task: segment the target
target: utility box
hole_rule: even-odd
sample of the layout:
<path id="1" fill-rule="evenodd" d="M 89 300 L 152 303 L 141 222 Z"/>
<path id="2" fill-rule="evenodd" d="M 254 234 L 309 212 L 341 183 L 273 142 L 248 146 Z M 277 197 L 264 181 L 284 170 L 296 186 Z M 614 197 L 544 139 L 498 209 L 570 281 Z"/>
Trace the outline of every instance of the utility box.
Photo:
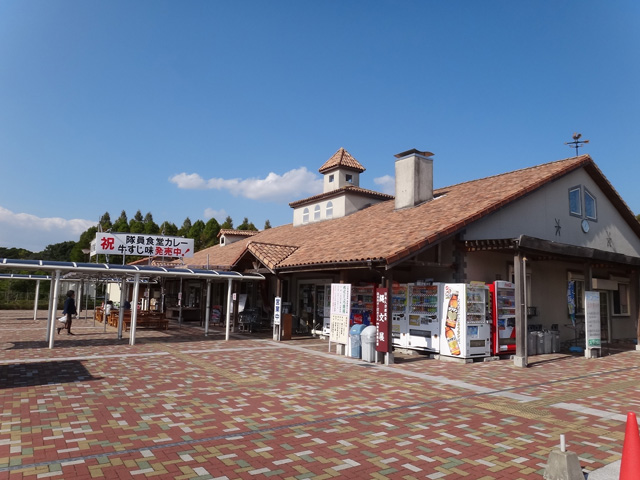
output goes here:
<path id="1" fill-rule="evenodd" d="M 362 359 L 367 362 L 374 363 L 376 362 L 376 348 L 377 326 L 368 326 L 361 332 L 362 355 Z"/>

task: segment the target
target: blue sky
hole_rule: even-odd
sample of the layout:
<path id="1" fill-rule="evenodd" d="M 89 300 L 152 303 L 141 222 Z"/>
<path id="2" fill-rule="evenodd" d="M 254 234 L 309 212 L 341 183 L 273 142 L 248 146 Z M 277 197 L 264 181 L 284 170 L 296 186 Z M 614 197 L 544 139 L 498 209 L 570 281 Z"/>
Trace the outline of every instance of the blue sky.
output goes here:
<path id="1" fill-rule="evenodd" d="M 394 154 L 413 148 L 434 152 L 434 187 L 440 187 L 573 156 L 574 151 L 564 144 L 575 131 L 591 141 L 580 153 L 589 153 L 635 214 L 640 213 L 637 142 L 640 119 L 640 3 L 636 1 L 437 1 L 431 0 L 367 1 L 91 1 L 3 0 L 0 11 L 0 246 L 41 251 L 46 245 L 77 238 L 107 210 L 115 220 L 124 209 L 130 218 L 139 210 L 180 226 L 187 216 L 192 220 L 232 217 L 236 226 L 246 217 L 261 229 L 268 218 L 273 226 L 292 222 L 292 210 L 287 203 L 321 192 L 319 167 L 342 146 L 367 168 L 360 178 L 360 186 L 389 193 L 388 180 L 394 173 Z"/>

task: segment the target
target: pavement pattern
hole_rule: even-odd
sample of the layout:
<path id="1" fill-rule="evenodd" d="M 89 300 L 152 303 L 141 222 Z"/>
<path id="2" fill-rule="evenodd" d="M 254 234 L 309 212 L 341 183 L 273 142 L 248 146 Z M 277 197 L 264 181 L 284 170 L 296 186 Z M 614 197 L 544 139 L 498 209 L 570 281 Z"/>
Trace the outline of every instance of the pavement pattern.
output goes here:
<path id="1" fill-rule="evenodd" d="M 395 365 L 370 364 L 330 352 L 327 341 L 308 337 L 279 343 L 264 335 L 235 334 L 226 342 L 223 329 L 213 328 L 207 337 L 198 324 L 171 324 L 168 331 L 138 330 L 134 347 L 129 345 L 128 332 L 119 340 L 116 331 L 89 318 L 74 320 L 73 335 L 57 334 L 54 349 L 47 348 L 45 312 L 35 321 L 29 311 L 0 311 L 0 479 L 98 479 L 102 478 L 163 479 L 396 479 L 541 480 L 550 451 L 558 446 L 563 433 L 569 450 L 577 453 L 585 474 L 620 460 L 628 411 L 640 412 L 640 351 L 613 351 L 598 360 L 558 353 L 531 357 L 529 369 L 518 368 L 509 360 L 461 364 L 431 359 L 423 355 L 397 356 Z"/>

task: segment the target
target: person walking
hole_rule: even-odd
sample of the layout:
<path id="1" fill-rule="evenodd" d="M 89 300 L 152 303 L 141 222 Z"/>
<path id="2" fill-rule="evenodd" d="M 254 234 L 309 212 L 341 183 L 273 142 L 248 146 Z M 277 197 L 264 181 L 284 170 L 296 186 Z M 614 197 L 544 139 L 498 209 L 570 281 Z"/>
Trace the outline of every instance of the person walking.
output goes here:
<path id="1" fill-rule="evenodd" d="M 74 289 L 67 292 L 67 297 L 65 300 L 62 313 L 66 315 L 66 321 L 64 327 L 60 327 L 58 329 L 58 335 L 63 328 L 66 328 L 68 335 L 75 335 L 71 332 L 72 316 L 77 314 L 77 312 L 74 299 L 75 295 Z"/>

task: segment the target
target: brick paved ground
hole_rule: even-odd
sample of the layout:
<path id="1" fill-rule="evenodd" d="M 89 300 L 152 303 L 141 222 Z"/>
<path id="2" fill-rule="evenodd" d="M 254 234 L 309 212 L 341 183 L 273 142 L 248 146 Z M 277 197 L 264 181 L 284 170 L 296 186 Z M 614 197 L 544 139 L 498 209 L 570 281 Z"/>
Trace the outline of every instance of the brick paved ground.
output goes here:
<path id="1" fill-rule="evenodd" d="M 569 450 L 577 452 L 586 473 L 620 459 L 628 410 L 640 413 L 640 352 L 628 351 L 593 360 L 558 354 L 532 357 L 533 367 L 519 370 L 508 360 L 461 365 L 418 356 L 401 358 L 394 366 L 371 365 L 327 352 L 327 343 L 315 338 L 278 343 L 252 335 L 237 335 L 225 343 L 222 329 L 205 338 L 199 326 L 171 326 L 168 331 L 138 330 L 135 347 L 128 344 L 128 333 L 119 341 L 115 330 L 89 320 L 74 320 L 75 336 L 57 335 L 55 349 L 46 348 L 44 319 L 34 321 L 32 312 L 5 312 L 0 312 L 0 479 L 74 478 L 255 479 L 351 478 L 356 479 L 450 479 L 493 480 L 541 479 L 550 450 L 559 444 L 559 436 L 565 433 Z"/>

